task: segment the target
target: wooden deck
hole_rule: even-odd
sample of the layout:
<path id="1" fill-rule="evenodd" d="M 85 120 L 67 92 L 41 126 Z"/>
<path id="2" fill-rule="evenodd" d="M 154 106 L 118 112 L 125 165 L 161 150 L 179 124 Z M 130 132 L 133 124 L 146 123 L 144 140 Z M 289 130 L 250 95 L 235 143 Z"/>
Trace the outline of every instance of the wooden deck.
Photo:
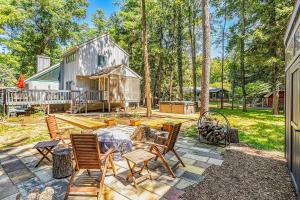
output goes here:
<path id="1" fill-rule="evenodd" d="M 0 103 L 7 106 L 16 105 L 37 105 L 60 104 L 68 104 L 72 103 L 72 101 L 76 100 L 81 101 L 85 101 L 89 103 L 96 102 L 100 102 L 105 100 L 107 95 L 100 91 L 82 91 L 60 90 L 19 90 L 13 89 L 15 90 L 0 90 Z"/>
<path id="2" fill-rule="evenodd" d="M 71 116 L 61 115 L 56 114 L 55 116 L 59 119 L 67 122 L 75 126 L 79 127 L 83 129 L 95 129 L 102 128 L 107 126 L 107 124 L 103 122 L 91 120 L 86 118 L 80 117 Z"/>

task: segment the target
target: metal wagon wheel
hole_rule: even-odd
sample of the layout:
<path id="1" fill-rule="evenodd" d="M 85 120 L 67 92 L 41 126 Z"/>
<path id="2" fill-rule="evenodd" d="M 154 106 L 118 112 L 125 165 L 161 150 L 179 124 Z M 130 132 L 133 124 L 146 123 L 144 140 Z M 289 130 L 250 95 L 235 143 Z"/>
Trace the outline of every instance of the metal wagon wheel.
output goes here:
<path id="1" fill-rule="evenodd" d="M 224 127 L 225 129 L 225 133 L 224 131 L 225 136 L 223 140 L 224 140 L 224 143 L 223 143 L 225 146 L 230 144 L 230 124 L 226 116 L 223 114 L 219 112 L 215 111 L 205 111 L 199 118 L 197 124 L 198 132 L 199 136 L 199 140 L 201 143 L 201 137 L 203 137 L 200 131 L 199 127 L 202 127 L 204 123 L 213 122 L 211 123 L 216 123 L 217 126 L 220 125 Z M 211 144 L 208 140 L 204 138 L 205 140 Z M 223 144 L 218 142 L 217 144 Z"/>

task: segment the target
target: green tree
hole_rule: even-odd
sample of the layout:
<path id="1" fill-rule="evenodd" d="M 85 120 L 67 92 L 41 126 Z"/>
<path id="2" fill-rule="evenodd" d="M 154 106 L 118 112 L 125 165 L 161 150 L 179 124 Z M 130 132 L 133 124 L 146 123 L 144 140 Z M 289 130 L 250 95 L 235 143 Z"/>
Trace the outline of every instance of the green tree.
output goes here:
<path id="1" fill-rule="evenodd" d="M 98 35 L 99 34 L 101 34 L 105 33 L 108 27 L 108 20 L 105 15 L 103 10 L 100 8 L 99 7 L 94 15 L 93 13 L 93 17 L 92 19 L 93 23 L 97 30 Z"/>
<path id="2" fill-rule="evenodd" d="M 83 19 L 85 16 L 87 4 L 87 0 L 47 0 L 39 1 L 25 0 L 19 1 L 9 0 L 7 4 L 14 10 L 21 10 L 24 14 L 22 21 L 22 23 L 5 23 L 4 28 L 3 39 L 1 43 L 7 46 L 12 55 L 19 57 L 20 63 L 17 70 L 29 76 L 36 72 L 35 65 L 36 55 L 45 54 L 51 57 L 53 63 L 60 60 L 62 49 L 62 45 L 67 45 L 73 37 L 74 33 L 80 31 L 80 26 L 78 22 L 79 19 Z"/>

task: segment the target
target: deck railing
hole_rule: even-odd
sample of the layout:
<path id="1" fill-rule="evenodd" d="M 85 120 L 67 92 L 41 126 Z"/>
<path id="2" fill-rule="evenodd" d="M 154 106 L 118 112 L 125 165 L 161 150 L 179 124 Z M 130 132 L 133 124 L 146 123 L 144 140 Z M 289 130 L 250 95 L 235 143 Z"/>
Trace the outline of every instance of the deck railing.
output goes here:
<path id="1" fill-rule="evenodd" d="M 59 104 L 70 103 L 79 96 L 83 96 L 80 98 L 84 98 L 84 101 L 95 102 L 105 100 L 105 91 L 95 91 L 63 90 L 30 90 L 8 89 L 4 89 L 0 91 L 0 103 L 8 105 L 32 105 L 55 104 Z M 87 95 L 82 95 L 84 93 Z"/>

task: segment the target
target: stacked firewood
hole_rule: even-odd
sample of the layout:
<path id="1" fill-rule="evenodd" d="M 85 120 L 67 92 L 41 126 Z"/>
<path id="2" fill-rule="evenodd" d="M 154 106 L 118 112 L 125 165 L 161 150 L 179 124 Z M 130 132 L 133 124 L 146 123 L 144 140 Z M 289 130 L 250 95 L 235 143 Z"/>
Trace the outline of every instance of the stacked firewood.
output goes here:
<path id="1" fill-rule="evenodd" d="M 200 135 L 209 142 L 214 144 L 218 144 L 220 142 L 225 139 L 227 130 L 226 126 L 222 125 L 220 125 L 217 123 L 213 121 L 206 121 L 199 124 L 198 129 Z"/>

